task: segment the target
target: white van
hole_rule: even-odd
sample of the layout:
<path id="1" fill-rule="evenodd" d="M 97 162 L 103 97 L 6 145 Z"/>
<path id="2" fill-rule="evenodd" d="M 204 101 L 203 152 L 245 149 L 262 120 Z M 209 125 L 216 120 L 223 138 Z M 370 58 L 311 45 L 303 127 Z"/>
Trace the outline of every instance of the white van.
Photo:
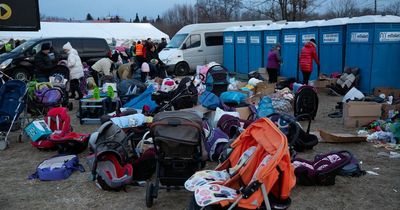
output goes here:
<path id="1" fill-rule="evenodd" d="M 266 21 L 253 21 L 231 22 L 211 23 L 193 24 L 185 26 L 175 34 L 175 35 L 168 44 L 167 47 L 162 50 L 159 55 L 160 59 L 168 66 L 168 72 L 172 72 L 178 75 L 185 75 L 191 72 L 195 72 L 196 66 L 206 64 L 213 61 L 222 64 L 223 60 L 223 32 L 226 28 L 234 26 L 266 25 L 273 22 L 268 20 Z"/>

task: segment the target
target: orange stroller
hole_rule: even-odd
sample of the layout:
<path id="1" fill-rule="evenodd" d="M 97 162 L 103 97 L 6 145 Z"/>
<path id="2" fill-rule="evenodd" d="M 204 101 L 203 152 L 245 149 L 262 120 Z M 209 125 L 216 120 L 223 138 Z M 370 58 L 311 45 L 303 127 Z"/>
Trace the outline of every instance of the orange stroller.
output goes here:
<path id="1" fill-rule="evenodd" d="M 207 207 L 207 209 L 215 209 L 212 207 L 221 207 L 224 209 L 244 208 L 242 209 L 259 209 L 265 206 L 265 209 L 284 209 L 289 207 L 290 203 L 290 192 L 295 185 L 296 179 L 290 157 L 286 136 L 267 118 L 262 118 L 252 124 L 230 145 L 233 149 L 228 159 L 217 167 L 215 171 L 200 171 L 193 175 L 185 184 L 186 189 L 190 186 L 195 198 L 188 209 L 196 209 L 200 207 Z"/>

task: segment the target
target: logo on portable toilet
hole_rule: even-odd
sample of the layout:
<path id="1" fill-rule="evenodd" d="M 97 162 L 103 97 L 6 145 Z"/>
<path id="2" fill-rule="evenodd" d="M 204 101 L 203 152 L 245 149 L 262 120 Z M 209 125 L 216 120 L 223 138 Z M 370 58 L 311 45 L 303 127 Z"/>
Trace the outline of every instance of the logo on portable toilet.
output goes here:
<path id="1" fill-rule="evenodd" d="M 306 34 L 302 35 L 302 42 L 303 44 L 311 40 L 311 39 L 315 39 L 315 34 Z"/>
<path id="2" fill-rule="evenodd" d="M 260 43 L 260 39 L 259 36 L 250 36 L 250 43 L 255 44 L 259 44 Z"/>
<path id="3" fill-rule="evenodd" d="M 400 41 L 400 32 L 380 32 L 379 39 L 380 42 L 393 42 Z"/>
<path id="4" fill-rule="evenodd" d="M 237 43 L 240 44 L 246 44 L 246 37 L 240 36 L 241 37 L 237 37 Z"/>
<path id="5" fill-rule="evenodd" d="M 368 42 L 369 38 L 369 33 L 367 32 L 352 32 L 351 35 L 351 42 Z"/>
<path id="6" fill-rule="evenodd" d="M 284 42 L 287 43 L 296 43 L 296 35 L 285 35 L 284 38 Z"/>
<path id="7" fill-rule="evenodd" d="M 329 34 L 323 34 L 323 43 L 338 43 L 339 41 L 339 33 L 333 33 Z"/>
<path id="8" fill-rule="evenodd" d="M 233 43 L 233 37 L 232 36 L 229 36 L 225 37 L 225 43 Z"/>
<path id="9" fill-rule="evenodd" d="M 277 36 L 266 36 L 266 44 L 276 44 L 277 42 Z"/>

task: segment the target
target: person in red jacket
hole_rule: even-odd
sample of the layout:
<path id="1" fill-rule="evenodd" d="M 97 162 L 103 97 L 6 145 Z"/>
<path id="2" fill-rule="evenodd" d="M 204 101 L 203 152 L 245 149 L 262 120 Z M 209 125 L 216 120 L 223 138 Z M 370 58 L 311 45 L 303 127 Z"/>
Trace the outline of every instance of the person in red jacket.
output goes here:
<path id="1" fill-rule="evenodd" d="M 318 70 L 320 68 L 320 64 L 316 51 L 316 43 L 315 39 L 310 39 L 310 41 L 305 44 L 301 51 L 299 63 L 300 63 L 300 68 L 302 72 L 303 76 L 303 84 L 308 85 L 308 82 L 313 69 L 313 58 L 318 66 Z"/>

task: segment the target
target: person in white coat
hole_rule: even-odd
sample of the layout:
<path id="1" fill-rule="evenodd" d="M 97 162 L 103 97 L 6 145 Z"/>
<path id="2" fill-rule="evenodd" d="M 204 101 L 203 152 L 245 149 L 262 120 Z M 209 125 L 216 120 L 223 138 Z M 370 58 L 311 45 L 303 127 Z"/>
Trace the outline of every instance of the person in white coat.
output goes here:
<path id="1" fill-rule="evenodd" d="M 76 91 L 80 97 L 77 99 L 81 99 L 83 97 L 83 93 L 80 89 L 80 82 L 84 77 L 84 72 L 82 63 L 77 51 L 75 50 L 69 42 L 67 42 L 63 47 L 64 52 L 67 53 L 68 57 L 67 62 L 67 67 L 69 68 L 70 82 L 70 94 L 71 92 L 70 98 L 75 98 Z"/>

